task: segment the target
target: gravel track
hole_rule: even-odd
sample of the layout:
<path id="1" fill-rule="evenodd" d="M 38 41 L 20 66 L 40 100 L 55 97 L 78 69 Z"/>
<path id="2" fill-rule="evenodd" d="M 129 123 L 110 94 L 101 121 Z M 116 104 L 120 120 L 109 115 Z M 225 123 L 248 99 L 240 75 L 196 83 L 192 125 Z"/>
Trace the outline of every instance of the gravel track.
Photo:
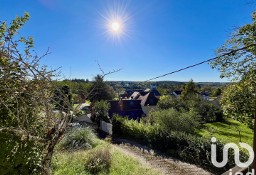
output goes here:
<path id="1" fill-rule="evenodd" d="M 165 175 L 211 175 L 213 174 L 197 166 L 167 157 L 159 156 L 161 155 L 156 155 L 154 150 L 150 149 L 135 142 L 127 140 L 121 139 L 116 139 L 114 142 L 113 146 L 115 147 L 126 154 L 134 157 L 138 159 L 140 163 L 151 167 L 152 168 Z"/>

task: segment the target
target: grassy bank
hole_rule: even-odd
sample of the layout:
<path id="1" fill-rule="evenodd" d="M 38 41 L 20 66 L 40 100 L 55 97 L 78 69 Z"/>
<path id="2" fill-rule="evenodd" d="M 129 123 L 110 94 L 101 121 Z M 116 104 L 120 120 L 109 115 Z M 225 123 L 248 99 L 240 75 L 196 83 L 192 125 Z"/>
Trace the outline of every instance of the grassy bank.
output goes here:
<path id="1" fill-rule="evenodd" d="M 93 174 L 108 175 L 146 175 L 155 175 L 160 174 L 149 167 L 140 163 L 136 158 L 129 155 L 116 148 L 106 141 L 101 140 L 97 138 L 92 129 L 88 128 L 81 128 L 73 129 L 66 133 L 64 137 L 61 142 L 57 146 L 53 158 L 52 168 L 55 175 L 79 175 L 89 175 Z"/>
<path id="2" fill-rule="evenodd" d="M 198 134 L 206 138 L 216 137 L 217 139 L 226 143 L 232 142 L 237 143 L 239 143 L 240 141 L 240 135 L 241 137 L 241 141 L 249 144 L 252 145 L 253 141 L 253 131 L 245 125 L 239 122 L 232 119 L 226 119 L 226 121 L 224 122 L 218 122 L 208 123 L 204 124 L 202 128 L 196 132 L 198 133 Z M 240 134 L 239 136 L 239 132 L 240 130 Z"/>
<path id="3" fill-rule="evenodd" d="M 90 150 L 85 151 L 79 150 L 81 151 L 67 152 L 69 151 L 58 152 L 54 155 L 53 164 L 53 169 L 54 175 L 72 175 L 76 174 L 83 175 L 90 175 L 92 174 L 85 170 L 85 163 L 91 152 L 100 149 L 104 149 L 104 147 L 108 145 L 107 144 L 103 144 L 103 145 L 98 146 Z M 110 146 L 111 160 L 111 164 L 109 170 L 109 172 L 101 172 L 98 174 L 103 175 L 107 174 L 114 175 L 121 175 L 119 174 L 128 175 L 155 175 L 159 174 L 150 168 L 140 164 L 136 158 L 131 157 Z"/>

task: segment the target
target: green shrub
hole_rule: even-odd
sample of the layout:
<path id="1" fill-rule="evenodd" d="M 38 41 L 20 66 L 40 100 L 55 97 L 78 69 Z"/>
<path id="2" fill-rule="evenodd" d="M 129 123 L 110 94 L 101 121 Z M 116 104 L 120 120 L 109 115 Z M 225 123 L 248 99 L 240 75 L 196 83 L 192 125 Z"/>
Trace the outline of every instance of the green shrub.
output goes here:
<path id="1" fill-rule="evenodd" d="M 98 143 L 99 142 L 96 136 L 92 130 L 88 127 L 84 128 L 77 128 L 73 129 L 67 133 L 61 141 L 59 145 L 60 148 L 63 149 L 69 150 L 84 149 L 89 149 L 96 146 Z"/>
<path id="2" fill-rule="evenodd" d="M 150 114 L 155 120 L 155 124 L 158 124 L 162 132 L 166 133 L 170 133 L 173 131 L 181 131 L 187 133 L 192 133 L 194 132 L 196 128 L 198 128 L 200 124 L 199 121 L 200 121 L 199 117 L 195 112 L 189 111 L 190 112 L 184 111 L 178 111 L 174 109 L 168 109 L 166 110 L 161 110 L 153 112 Z"/>
<path id="3" fill-rule="evenodd" d="M 197 114 L 201 116 L 201 121 L 205 122 L 220 121 L 223 119 L 223 115 L 221 109 L 213 104 L 213 103 L 203 99 L 201 96 L 195 95 L 193 95 L 188 98 L 183 99 L 169 96 L 165 96 L 161 97 L 157 105 L 158 110 L 174 109 L 178 111 L 193 111 L 197 113 Z"/>
<path id="4" fill-rule="evenodd" d="M 100 124 L 100 120 L 102 120 L 106 122 L 110 122 L 110 119 L 108 115 L 108 112 L 110 108 L 110 106 L 109 102 L 108 102 L 104 100 L 99 100 L 101 101 L 96 101 L 93 105 L 93 109 L 92 120 L 93 120 L 98 123 L 99 126 Z"/>
<path id="5" fill-rule="evenodd" d="M 201 116 L 202 121 L 206 122 L 221 121 L 223 116 L 221 109 L 217 107 L 211 102 L 204 100 L 200 98 L 195 98 L 193 99 L 187 100 L 187 105 L 190 110 L 192 110 Z"/>
<path id="6" fill-rule="evenodd" d="M 113 134 L 111 134 L 115 137 L 118 137 L 123 135 L 122 131 L 124 131 L 120 128 L 122 127 L 122 123 L 125 121 L 125 117 L 120 117 L 119 115 L 115 114 L 114 114 L 112 118 L 112 128 Z"/>
<path id="7" fill-rule="evenodd" d="M 90 153 L 88 158 L 85 163 L 85 170 L 91 173 L 92 174 L 97 174 L 101 172 L 109 172 L 109 171 L 111 164 L 111 155 L 109 147 L 108 146 L 103 148 L 94 150 Z"/>
<path id="8" fill-rule="evenodd" d="M 158 100 L 157 106 L 159 109 L 163 109 L 163 110 L 172 108 L 173 107 L 177 104 L 177 98 L 173 97 L 172 97 L 169 95 L 164 95 L 166 96 L 161 96 L 159 102 Z"/>

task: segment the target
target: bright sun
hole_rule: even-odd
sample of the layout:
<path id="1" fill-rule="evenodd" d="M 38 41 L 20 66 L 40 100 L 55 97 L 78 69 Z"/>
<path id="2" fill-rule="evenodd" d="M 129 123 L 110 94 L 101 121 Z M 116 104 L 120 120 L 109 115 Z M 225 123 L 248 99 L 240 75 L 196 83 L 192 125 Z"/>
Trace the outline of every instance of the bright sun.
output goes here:
<path id="1" fill-rule="evenodd" d="M 111 27 L 112 31 L 115 32 L 119 32 L 120 30 L 120 23 L 116 22 L 112 22 Z"/>
<path id="2" fill-rule="evenodd" d="M 104 34 L 106 34 L 106 36 L 116 42 L 117 40 L 118 42 L 125 39 L 129 34 L 129 29 L 131 17 L 126 11 L 128 4 L 124 3 L 125 4 L 121 3 L 115 2 L 117 3 L 110 4 L 110 6 L 107 6 L 104 12 L 100 13 L 99 11 L 99 13 L 101 16 L 103 21 L 100 24 L 104 30 Z"/>

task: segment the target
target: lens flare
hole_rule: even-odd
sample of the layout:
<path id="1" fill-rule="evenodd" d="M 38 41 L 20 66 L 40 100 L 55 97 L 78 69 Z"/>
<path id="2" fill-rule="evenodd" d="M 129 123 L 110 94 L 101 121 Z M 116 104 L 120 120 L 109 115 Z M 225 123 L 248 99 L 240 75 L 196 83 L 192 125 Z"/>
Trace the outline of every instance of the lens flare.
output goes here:
<path id="1" fill-rule="evenodd" d="M 120 24 L 117 22 L 113 22 L 111 26 L 111 27 L 113 31 L 113 32 L 117 32 L 120 31 Z"/>
<path id="2" fill-rule="evenodd" d="M 129 16 L 126 9 L 127 9 L 127 4 L 123 4 L 119 2 L 117 3 L 113 3 L 108 5 L 107 8 L 102 12 L 104 13 L 99 13 L 101 17 L 101 25 L 103 28 L 103 32 L 106 37 L 115 41 L 119 41 L 123 40 L 127 37 L 129 29 L 131 16 Z"/>

